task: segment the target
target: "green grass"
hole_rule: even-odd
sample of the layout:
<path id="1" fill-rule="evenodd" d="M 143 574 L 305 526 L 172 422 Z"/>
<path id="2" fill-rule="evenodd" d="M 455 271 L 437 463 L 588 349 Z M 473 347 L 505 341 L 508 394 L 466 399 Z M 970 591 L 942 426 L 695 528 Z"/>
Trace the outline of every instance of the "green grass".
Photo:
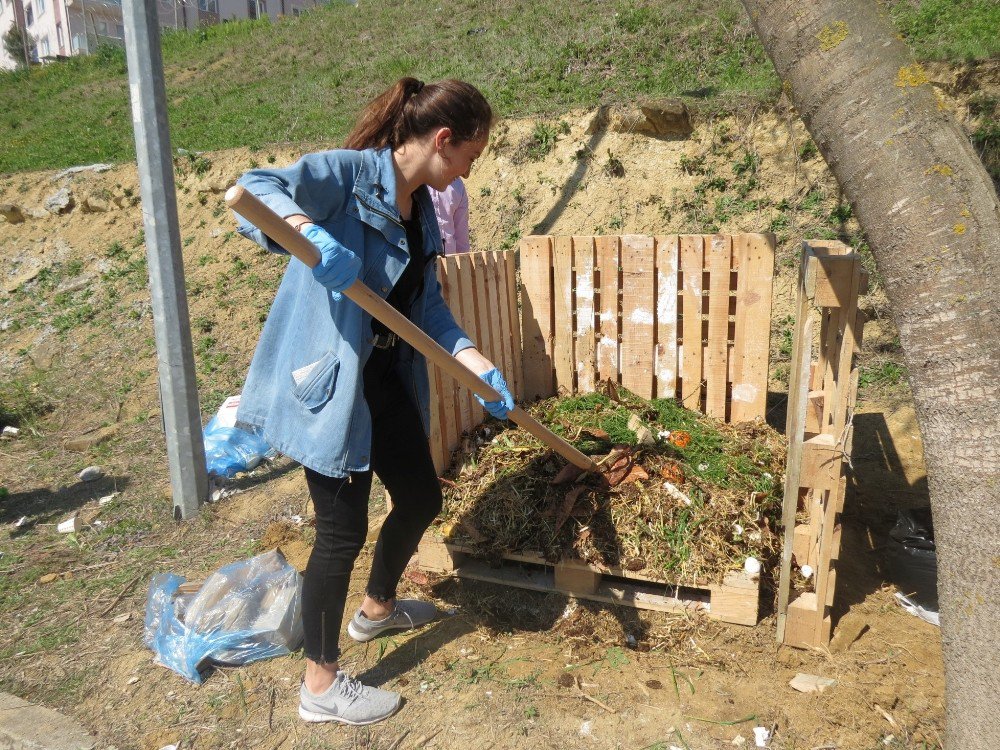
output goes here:
<path id="1" fill-rule="evenodd" d="M 1000 4 L 993 0 L 893 0 L 886 3 L 892 18 L 902 35 L 919 59 L 959 61 L 988 59 L 1000 53 Z"/>
<path id="2" fill-rule="evenodd" d="M 363 104 L 403 74 L 430 80 L 460 76 L 482 87 L 500 116 L 554 115 L 575 107 L 634 100 L 643 96 L 684 96 L 710 109 L 723 107 L 736 94 L 771 100 L 777 93 L 777 81 L 740 3 L 672 0 L 554 0 L 543 4 L 517 0 L 410 0 L 404 3 L 367 1 L 354 8 L 334 2 L 296 18 L 232 22 L 188 32 L 167 32 L 162 43 L 173 148 L 185 149 L 177 168 L 203 174 L 212 164 L 193 152 L 240 146 L 259 148 L 278 141 L 337 143 L 342 140 Z M 97 54 L 25 71 L 0 73 L 0 173 L 134 158 L 124 50 L 107 47 Z M 901 0 L 887 5 L 901 31 L 921 58 L 960 60 L 996 56 L 1000 7 L 992 0 Z"/>

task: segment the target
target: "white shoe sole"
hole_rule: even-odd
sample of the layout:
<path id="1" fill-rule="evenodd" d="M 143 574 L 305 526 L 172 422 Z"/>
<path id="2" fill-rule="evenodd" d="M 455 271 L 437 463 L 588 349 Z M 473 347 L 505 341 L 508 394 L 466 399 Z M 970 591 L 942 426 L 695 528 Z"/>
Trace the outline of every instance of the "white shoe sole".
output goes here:
<path id="1" fill-rule="evenodd" d="M 315 723 L 326 722 L 334 722 L 356 726 L 367 725 L 377 723 L 391 717 L 400 709 L 402 702 L 400 701 L 393 709 L 392 711 L 382 716 L 365 721 L 353 721 L 330 714 L 313 712 L 305 710 L 300 703 L 298 711 L 300 718 L 307 722 Z"/>
<path id="2" fill-rule="evenodd" d="M 364 633 L 356 629 L 352 619 L 348 624 L 347 630 L 350 637 L 356 641 L 361 642 L 366 642 L 375 638 L 388 631 L 396 629 L 408 629 L 405 627 L 386 627 L 370 633 Z"/>

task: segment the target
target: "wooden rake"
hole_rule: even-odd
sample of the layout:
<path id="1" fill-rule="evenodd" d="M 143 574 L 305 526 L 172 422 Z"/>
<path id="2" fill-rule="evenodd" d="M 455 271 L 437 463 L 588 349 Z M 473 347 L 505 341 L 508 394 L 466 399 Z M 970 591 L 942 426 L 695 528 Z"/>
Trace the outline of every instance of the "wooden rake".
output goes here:
<path id="1" fill-rule="evenodd" d="M 501 395 L 455 358 L 409 320 L 359 280 L 355 281 L 341 293 L 355 303 L 462 385 L 487 402 L 501 401 Z M 320 260 L 320 253 L 314 245 L 244 187 L 236 185 L 230 188 L 225 195 L 226 204 L 261 230 L 268 237 L 312 269 Z M 509 414 L 508 418 L 583 471 L 600 471 L 596 463 L 569 443 L 538 422 L 517 405 Z"/>

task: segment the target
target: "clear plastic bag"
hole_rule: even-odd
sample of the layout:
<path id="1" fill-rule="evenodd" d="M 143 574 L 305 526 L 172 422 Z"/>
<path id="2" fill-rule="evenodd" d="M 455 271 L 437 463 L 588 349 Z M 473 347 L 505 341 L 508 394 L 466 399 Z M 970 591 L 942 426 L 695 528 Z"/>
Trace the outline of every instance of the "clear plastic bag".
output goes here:
<path id="1" fill-rule="evenodd" d="M 264 458 L 272 458 L 277 454 L 258 433 L 251 432 L 236 426 L 236 414 L 240 399 L 239 394 L 226 399 L 204 429 L 204 441 L 208 474 L 214 476 L 233 478 L 237 473 L 254 469 Z"/>
<path id="2" fill-rule="evenodd" d="M 179 594 L 178 589 L 185 579 L 175 574 L 159 574 L 153 578 L 148 596 L 145 620 L 144 641 L 156 654 L 158 662 L 199 685 L 203 681 L 200 671 L 214 663 L 232 666 L 286 654 L 299 647 L 303 637 L 301 618 L 301 576 L 284 558 L 279 551 L 275 550 L 247 560 L 224 566 L 209 577 L 196 593 Z"/>

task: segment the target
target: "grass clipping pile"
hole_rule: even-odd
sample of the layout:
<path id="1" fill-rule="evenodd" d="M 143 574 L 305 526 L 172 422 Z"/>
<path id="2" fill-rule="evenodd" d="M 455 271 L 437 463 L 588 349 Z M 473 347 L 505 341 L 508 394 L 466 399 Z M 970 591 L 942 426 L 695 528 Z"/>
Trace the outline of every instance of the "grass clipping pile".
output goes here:
<path id="1" fill-rule="evenodd" d="M 781 485 L 786 453 L 785 438 L 761 421 L 729 425 L 684 408 L 672 399 L 646 400 L 608 382 L 599 393 L 544 400 L 529 407 L 529 413 L 598 462 L 603 474 L 581 474 L 522 430 L 490 421 L 465 438 L 445 482 L 445 505 L 438 530 L 445 541 L 473 549 L 476 554 L 498 562 L 505 554 L 539 554 L 551 562 L 573 557 L 603 568 L 621 569 L 664 581 L 705 585 L 721 581 L 726 573 L 743 568 L 747 557 L 755 557 L 768 570 L 778 558 L 781 543 L 776 531 L 781 512 Z"/>

